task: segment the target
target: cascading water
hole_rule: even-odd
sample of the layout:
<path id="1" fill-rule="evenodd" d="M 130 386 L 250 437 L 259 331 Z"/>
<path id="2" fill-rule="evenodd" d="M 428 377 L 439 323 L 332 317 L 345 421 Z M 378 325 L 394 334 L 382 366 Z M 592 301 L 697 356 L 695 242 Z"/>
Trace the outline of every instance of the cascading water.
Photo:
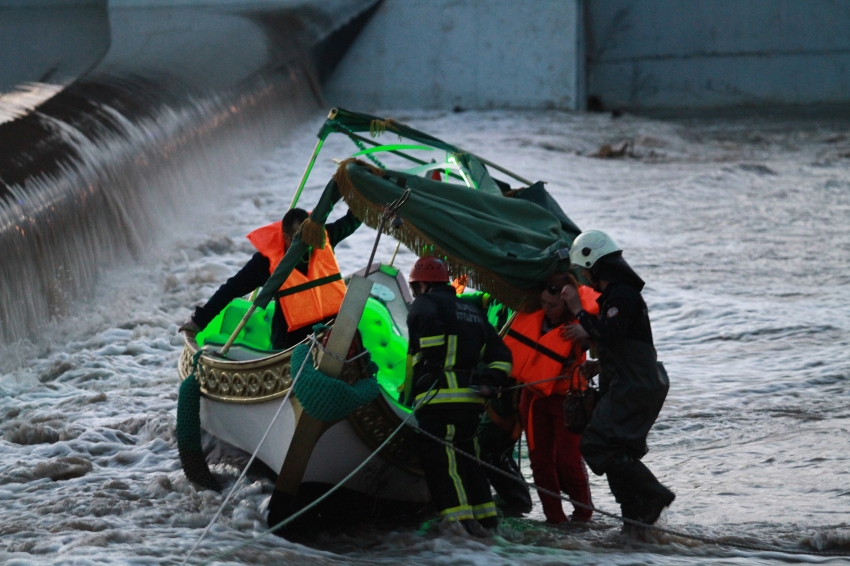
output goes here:
<path id="1" fill-rule="evenodd" d="M 406 112 L 391 116 L 549 184 L 547 188 L 580 227 L 609 230 L 648 285 L 644 292 L 660 357 L 671 375 L 671 392 L 650 438 L 649 467 L 677 493 L 667 526 L 728 542 L 766 544 L 794 552 L 825 550 L 844 554 L 836 557 L 737 550 L 677 538 L 650 545 L 618 536 L 618 524 L 602 517 L 587 528 L 546 526 L 539 506 L 525 519 L 507 519 L 497 539 L 477 539 L 400 524 L 352 527 L 352 532 L 323 533 L 313 549 L 276 537 L 260 538 L 274 481 L 250 472 L 190 562 L 194 564 L 251 541 L 227 563 L 367 564 L 785 564 L 797 561 L 846 565 L 850 539 L 847 480 L 850 449 L 850 308 L 847 303 L 850 193 L 850 122 L 832 115 L 822 122 L 773 119 L 658 120 L 551 112 Z M 243 234 L 278 217 L 289 203 L 325 112 L 314 109 L 311 85 L 303 69 L 308 48 L 269 37 L 246 16 L 232 16 L 263 55 L 241 72 L 221 49 L 206 54 L 207 65 L 189 69 L 187 51 L 215 47 L 215 36 L 181 44 L 166 65 L 150 67 L 164 43 L 132 23 L 164 21 L 129 9 L 111 11 L 112 49 L 97 69 L 28 115 L 0 126 L 0 496 L 0 564 L 181 564 L 225 497 L 190 485 L 180 467 L 174 429 L 178 387 L 176 365 L 182 348 L 179 321 L 251 256 Z M 300 203 L 310 209 L 335 167 L 328 157 L 346 157 L 356 150 L 347 139 L 329 139 Z M 375 233 L 362 228 L 335 250 L 344 274 L 364 267 Z M 214 454 L 213 473 L 232 488 L 247 456 Z M 71 311 L 33 336 L 51 345 L 22 357 L 27 344 L 9 346 L 51 313 Z M 600 146 L 631 139 L 633 156 L 607 160 L 590 157 Z M 174 223 L 198 226 L 191 236 L 147 253 Z M 594 503 L 604 510 L 618 510 L 604 478 L 591 476 Z M 336 26 L 304 10 L 285 29 L 332 29 Z M 210 8 L 171 28 L 198 29 L 224 15 Z M 91 297 L 94 280 L 99 308 L 81 309 L 73 296 Z M 375 257 L 392 258 L 395 242 L 385 236 Z M 402 248 L 395 264 L 406 272 L 415 256 Z M 100 268 L 134 254 L 141 258 L 113 270 Z M 250 167 L 244 165 L 274 144 L 274 149 Z M 267 64 L 270 45 L 279 64 Z"/>
<path id="2" fill-rule="evenodd" d="M 266 150 L 315 106 L 316 81 L 335 61 L 326 57 L 339 47 L 339 32 L 349 35 L 372 1 L 336 1 L 319 7 L 305 4 L 260 9 L 164 8 L 113 8 L 110 12 L 112 46 L 97 68 L 26 114 L 0 126 L 0 341 L 7 343 L 29 336 L 49 317 L 66 312 L 69 302 L 89 294 L 101 268 L 129 255 L 138 257 L 157 233 L 214 200 L 233 174 Z M 11 115 L 27 110 L 15 107 Z"/>

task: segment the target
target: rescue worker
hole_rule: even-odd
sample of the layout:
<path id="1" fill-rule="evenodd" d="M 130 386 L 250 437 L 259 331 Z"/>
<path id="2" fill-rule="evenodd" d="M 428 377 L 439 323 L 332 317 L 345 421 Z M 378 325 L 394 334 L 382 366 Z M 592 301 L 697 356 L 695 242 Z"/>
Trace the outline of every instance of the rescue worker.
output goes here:
<path id="1" fill-rule="evenodd" d="M 522 426 L 518 408 L 521 390 L 514 390 L 487 400 L 477 432 L 480 456 L 484 462 L 517 479 L 512 479 L 494 470 L 485 467 L 484 472 L 496 495 L 494 499 L 498 509 L 505 516 L 518 517 L 531 511 L 533 507 L 530 491 L 514 457 L 514 452 L 522 431 Z M 481 291 L 466 293 L 459 289 L 456 281 L 452 283 L 458 293 L 458 298 L 477 306 L 485 313 L 488 321 L 497 331 L 504 327 L 510 315 L 509 309 L 496 300 L 489 294 Z M 509 380 L 507 387 L 517 385 L 513 380 Z"/>
<path id="2" fill-rule="evenodd" d="M 623 258 L 621 248 L 605 233 L 593 230 L 581 233 L 576 239 L 570 253 L 570 260 L 601 294 L 597 300 L 599 307 L 598 316 L 587 311 L 575 289 L 569 286 L 563 288 L 561 297 L 581 324 L 564 329 L 564 336 L 573 340 L 592 339 L 598 350 L 598 369 L 601 398 L 581 439 L 581 452 L 593 472 L 598 475 L 605 474 L 612 492 L 621 507 L 623 517 L 648 524 L 655 523 L 664 509 L 674 501 L 675 495 L 658 481 L 640 459 L 648 452 L 646 438 L 661 409 L 669 387 L 667 373 L 657 359 L 646 305 L 640 293 L 645 284 Z M 586 374 L 595 374 L 596 370 L 587 362 Z M 624 533 L 634 530 L 624 526 Z"/>
<path id="3" fill-rule="evenodd" d="M 533 507 L 530 491 L 521 472 L 514 455 L 522 430 L 522 426 L 518 408 L 520 390 L 514 390 L 488 399 L 477 432 L 481 460 L 517 479 L 512 479 L 492 469 L 484 468 L 484 472 L 496 495 L 494 499 L 497 507 L 504 516 L 519 517 L 531 511 Z M 506 383 L 507 388 L 516 385 L 512 379 Z"/>
<path id="4" fill-rule="evenodd" d="M 362 223 L 349 211 L 343 218 L 325 225 L 325 247 L 312 248 L 295 267 L 277 294 L 278 305 L 273 314 L 271 343 L 274 349 L 283 349 L 293 346 L 306 338 L 315 323 L 327 321 L 338 313 L 346 290 L 333 250 L 336 245 L 355 231 Z M 291 208 L 282 219 L 254 230 L 246 236 L 257 251 L 241 270 L 218 289 L 203 307 L 198 307 L 180 329 L 195 332 L 202 330 L 235 298 L 243 296 L 264 285 L 282 259 L 309 213 L 301 208 Z"/>
<path id="5" fill-rule="evenodd" d="M 513 359 L 512 377 L 519 383 L 528 384 L 523 389 L 519 407 L 526 435 L 531 467 L 535 483 L 541 488 L 557 493 L 564 492 L 573 500 L 585 506 L 573 504 L 572 522 L 588 522 L 592 515 L 592 502 L 588 475 L 579 448 L 581 435 L 569 431 L 565 425 L 563 407 L 566 395 L 571 389 L 582 390 L 587 387 L 587 381 L 580 371 L 588 344 L 586 340 L 565 339 L 560 332 L 567 326 L 577 324 L 575 318 L 560 298 L 561 288 L 575 284 L 566 274 L 556 274 L 549 278 L 541 296 L 542 309 L 531 313 L 518 313 L 504 340 L 511 351 Z M 567 522 L 560 498 L 538 491 L 539 496 L 547 522 L 555 524 Z M 588 287 L 581 287 L 578 292 L 586 309 L 595 311 L 595 299 L 600 295 Z M 551 380 L 562 375 L 563 379 Z"/>
<path id="6" fill-rule="evenodd" d="M 449 275 L 445 262 L 435 257 L 423 257 L 416 262 L 411 271 L 409 280 L 414 299 L 408 315 L 410 365 L 404 389 L 407 405 L 418 406 L 417 418 L 420 429 L 452 444 L 454 450 L 423 435 L 419 435 L 418 452 L 432 499 L 442 518 L 450 522 L 460 522 L 470 534 L 481 535 L 498 526 L 497 512 L 483 468 L 469 458 L 456 454 L 456 449 L 478 457 L 476 432 L 485 402 L 476 387 L 499 387 L 506 381 L 511 368 L 510 353 L 480 309 L 457 298 L 454 288 L 449 285 Z"/>

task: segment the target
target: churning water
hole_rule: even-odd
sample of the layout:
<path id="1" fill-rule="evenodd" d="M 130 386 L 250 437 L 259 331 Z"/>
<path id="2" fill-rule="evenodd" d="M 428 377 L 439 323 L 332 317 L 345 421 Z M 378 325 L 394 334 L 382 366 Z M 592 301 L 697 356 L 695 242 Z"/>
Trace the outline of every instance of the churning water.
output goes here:
<path id="1" fill-rule="evenodd" d="M 607 230 L 625 248 L 625 256 L 648 283 L 645 291 L 658 351 L 672 379 L 669 398 L 649 439 L 648 466 L 678 494 L 667 516 L 669 528 L 738 543 L 767 543 L 788 549 L 850 551 L 850 302 L 850 129 L 847 122 L 781 119 L 691 120 L 663 121 L 633 117 L 547 112 L 415 113 L 394 116 L 527 176 L 548 181 L 548 188 L 579 227 Z M 189 486 L 180 469 L 174 433 L 177 386 L 176 363 L 183 343 L 176 330 L 192 305 L 202 302 L 251 255 L 244 233 L 280 217 L 290 201 L 324 115 L 318 111 L 302 126 L 285 134 L 273 151 L 257 151 L 253 165 L 231 172 L 233 180 L 205 210 L 185 206 L 172 215 L 158 238 L 131 263 L 119 263 L 101 278 L 93 298 L 75 302 L 34 339 L 7 343 L 2 350 L 0 472 L 0 561 L 10 564 L 177 564 L 184 558 L 220 505 L 223 496 Z M 369 526 L 323 535 L 309 548 L 271 536 L 256 541 L 220 563 L 381 564 L 773 564 L 789 562 L 844 563 L 848 559 L 734 550 L 678 538 L 645 544 L 622 538 L 614 521 L 601 517 L 591 529 L 557 529 L 545 526 L 538 507 L 525 520 L 506 520 L 499 537 L 483 540 L 401 526 Z M 191 561 L 210 558 L 262 532 L 272 482 L 255 476 L 243 484 Z M 357 149 L 346 140 L 329 140 L 300 204 L 312 206 L 334 168 L 331 157 L 345 157 Z M 345 273 L 364 266 L 375 234 L 365 226 L 337 248 Z M 168 190 L 210 174 L 193 165 L 164 178 L 154 201 L 172 207 Z M 602 160 L 591 156 L 603 144 L 632 140 L 632 156 Z M 602 510 L 617 511 L 603 478 L 592 477 L 594 501 Z M 232 486 L 243 460 L 231 454 L 213 469 Z M 377 256 L 387 261 L 395 245 L 384 237 Z M 413 255 L 403 250 L 395 263 L 406 270 Z M 226 156 L 228 137 L 209 141 Z M 205 163 L 216 172 L 221 161 L 210 153 Z"/>

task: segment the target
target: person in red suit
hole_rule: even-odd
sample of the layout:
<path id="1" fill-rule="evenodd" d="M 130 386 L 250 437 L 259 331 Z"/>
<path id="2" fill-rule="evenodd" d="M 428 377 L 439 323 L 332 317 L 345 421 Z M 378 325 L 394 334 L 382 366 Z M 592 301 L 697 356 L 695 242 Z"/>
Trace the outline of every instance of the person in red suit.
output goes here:
<path id="1" fill-rule="evenodd" d="M 580 368 L 586 357 L 587 342 L 563 338 L 562 331 L 566 325 L 578 324 L 575 318 L 560 298 L 561 289 L 566 285 L 576 286 L 568 275 L 560 274 L 550 277 L 541 295 L 542 309 L 535 312 L 518 314 L 504 340 L 513 355 L 512 377 L 519 383 L 524 384 L 519 408 L 528 444 L 531 467 L 535 483 L 540 487 L 556 493 L 564 492 L 573 500 L 588 506 L 592 505 L 588 474 L 579 449 L 581 435 L 570 432 L 564 424 L 563 404 L 569 389 L 586 388 L 587 382 Z M 556 524 L 568 521 L 560 499 L 538 491 L 547 522 Z M 588 287 L 580 286 L 578 291 L 588 312 L 596 307 L 597 293 Z M 575 505 L 572 521 L 585 522 L 590 520 L 592 513 L 591 509 Z"/>

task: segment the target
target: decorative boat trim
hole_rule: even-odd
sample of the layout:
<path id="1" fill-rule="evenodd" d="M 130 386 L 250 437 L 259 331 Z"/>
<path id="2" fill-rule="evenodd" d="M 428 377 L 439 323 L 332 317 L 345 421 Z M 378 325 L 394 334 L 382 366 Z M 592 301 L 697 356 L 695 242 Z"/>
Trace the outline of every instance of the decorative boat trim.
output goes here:
<path id="1" fill-rule="evenodd" d="M 290 361 L 292 348 L 267 357 L 249 361 L 226 360 L 204 355 L 199 356 L 196 373 L 202 396 L 222 403 L 247 405 L 284 397 L 292 384 Z M 355 432 L 370 449 L 375 450 L 401 423 L 402 419 L 383 396 L 354 410 L 347 418 Z M 381 452 L 382 457 L 401 469 L 419 475 L 424 475 L 414 448 L 415 434 L 409 430 L 403 430 Z M 191 375 L 193 360 L 200 348 L 193 334 L 186 333 L 184 337 L 184 349 L 178 365 L 178 373 L 181 381 Z M 362 358 L 346 366 L 341 377 L 346 383 L 353 383 L 361 378 L 365 363 Z M 294 396 L 290 399 L 294 404 L 298 401 Z"/>
<path id="2" fill-rule="evenodd" d="M 204 355 L 199 358 L 196 374 L 203 396 L 222 402 L 247 404 L 268 401 L 285 396 L 292 383 L 290 368 L 291 349 L 266 357 L 249 361 L 238 361 L 226 360 Z M 181 381 L 192 373 L 193 360 L 200 348 L 197 343 L 193 334 L 186 333 L 184 337 L 184 349 L 178 365 L 178 373 Z"/>

